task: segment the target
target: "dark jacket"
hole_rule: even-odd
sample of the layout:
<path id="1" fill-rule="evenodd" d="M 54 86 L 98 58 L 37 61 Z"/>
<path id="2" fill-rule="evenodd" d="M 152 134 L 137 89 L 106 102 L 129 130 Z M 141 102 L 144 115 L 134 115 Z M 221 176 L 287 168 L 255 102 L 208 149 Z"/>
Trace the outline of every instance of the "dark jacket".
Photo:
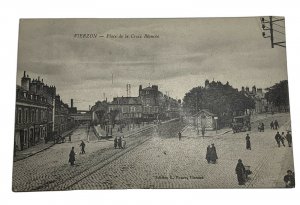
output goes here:
<path id="1" fill-rule="evenodd" d="M 69 155 L 69 162 L 74 162 L 75 160 L 75 154 L 74 150 L 71 150 L 70 154 Z"/>

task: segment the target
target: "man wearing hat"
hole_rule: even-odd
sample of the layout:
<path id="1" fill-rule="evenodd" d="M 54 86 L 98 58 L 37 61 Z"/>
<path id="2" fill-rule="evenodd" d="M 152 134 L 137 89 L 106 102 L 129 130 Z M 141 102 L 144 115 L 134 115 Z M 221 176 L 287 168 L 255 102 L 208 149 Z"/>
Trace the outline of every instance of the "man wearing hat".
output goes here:
<path id="1" fill-rule="evenodd" d="M 294 188 L 295 186 L 295 180 L 294 173 L 290 170 L 288 170 L 287 173 L 288 174 L 284 176 L 284 181 L 286 185 L 286 188 Z"/>

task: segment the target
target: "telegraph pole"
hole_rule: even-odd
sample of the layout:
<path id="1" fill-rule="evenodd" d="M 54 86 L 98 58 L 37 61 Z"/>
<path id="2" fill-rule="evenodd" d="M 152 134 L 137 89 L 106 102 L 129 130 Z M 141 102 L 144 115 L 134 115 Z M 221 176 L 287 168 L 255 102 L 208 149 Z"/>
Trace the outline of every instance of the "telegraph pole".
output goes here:
<path id="1" fill-rule="evenodd" d="M 271 47 L 274 48 L 274 42 L 273 29 L 272 16 L 269 17 L 270 25 L 270 33 L 271 43 Z"/>

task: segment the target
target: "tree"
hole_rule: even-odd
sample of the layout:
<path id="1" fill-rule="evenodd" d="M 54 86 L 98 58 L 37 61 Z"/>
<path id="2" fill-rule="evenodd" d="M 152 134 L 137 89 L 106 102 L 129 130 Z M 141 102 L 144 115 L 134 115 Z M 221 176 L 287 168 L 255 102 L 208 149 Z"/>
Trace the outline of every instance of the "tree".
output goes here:
<path id="1" fill-rule="evenodd" d="M 227 115 L 234 115 L 234 113 L 244 113 L 246 109 L 252 109 L 256 106 L 254 100 L 246 96 L 242 93 L 233 88 L 228 82 L 225 85 L 218 81 L 218 82 L 213 81 L 207 84 L 205 88 L 200 86 L 192 89 L 186 94 L 183 100 L 183 106 L 185 110 L 191 114 L 195 114 L 202 109 L 207 109 L 213 113 L 220 116 Z"/>
<path id="2" fill-rule="evenodd" d="M 120 112 L 120 110 L 111 110 L 110 114 L 111 116 L 111 121 L 114 128 L 115 125 L 116 118 Z"/>
<path id="3" fill-rule="evenodd" d="M 270 103 L 277 107 L 284 107 L 285 110 L 288 106 L 289 108 L 289 96 L 288 85 L 288 81 L 286 80 L 284 80 L 266 89 L 267 91 L 267 93 L 265 95 L 266 100 Z"/>

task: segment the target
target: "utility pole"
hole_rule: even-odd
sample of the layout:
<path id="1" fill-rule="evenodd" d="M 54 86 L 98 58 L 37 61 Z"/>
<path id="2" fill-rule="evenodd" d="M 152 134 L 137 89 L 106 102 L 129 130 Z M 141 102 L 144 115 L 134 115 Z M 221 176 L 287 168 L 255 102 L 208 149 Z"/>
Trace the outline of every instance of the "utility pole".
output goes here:
<path id="1" fill-rule="evenodd" d="M 274 46 L 286 47 L 286 43 L 285 39 L 281 40 L 279 39 L 281 38 L 285 38 L 285 27 L 284 18 L 269 16 L 269 21 L 268 21 L 263 17 L 260 18 L 262 26 L 262 34 L 263 38 L 270 38 L 271 42 L 271 48 L 274 48 Z M 268 31 L 269 35 L 267 35 L 265 31 Z M 266 22 L 268 25 L 267 27 L 265 24 Z M 279 29 L 283 29 L 283 31 L 281 30 Z M 277 35 L 281 35 L 281 37 L 279 36 Z M 275 29 L 274 27 L 275 25 Z"/>
<path id="2" fill-rule="evenodd" d="M 271 47 L 274 48 L 274 42 L 273 29 L 272 16 L 270 16 L 269 19 L 270 23 L 269 21 L 270 25 L 270 33 L 271 43 Z"/>

